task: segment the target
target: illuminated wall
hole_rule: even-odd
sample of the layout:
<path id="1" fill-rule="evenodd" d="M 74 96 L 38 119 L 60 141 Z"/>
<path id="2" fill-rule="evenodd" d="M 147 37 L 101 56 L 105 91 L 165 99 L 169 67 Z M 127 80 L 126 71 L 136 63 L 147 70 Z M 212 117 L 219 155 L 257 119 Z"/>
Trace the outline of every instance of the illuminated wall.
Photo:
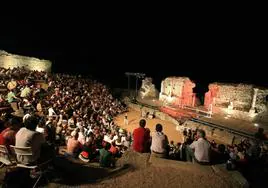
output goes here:
<path id="1" fill-rule="evenodd" d="M 205 101 L 204 105 L 208 110 L 211 105 L 213 113 L 224 114 L 234 118 L 252 121 L 260 122 L 264 122 L 268 123 L 268 88 L 262 88 L 257 86 L 246 84 L 241 84 L 219 83 L 213 83 L 209 85 L 209 91 L 205 95 Z"/>
<path id="2" fill-rule="evenodd" d="M 230 105 L 231 101 L 233 104 L 233 108 L 242 111 L 248 111 L 250 110 L 253 98 L 254 91 L 253 89 L 253 85 L 241 84 L 233 84 L 217 83 L 213 83 L 209 85 L 209 90 L 206 94 L 205 99 L 205 104 L 206 108 L 209 104 L 217 105 L 215 106 L 226 108 Z"/>
<path id="3" fill-rule="evenodd" d="M 193 89 L 195 85 L 189 78 L 185 77 L 169 77 L 162 81 L 161 86 L 161 92 L 159 96 L 159 100 L 163 101 L 170 104 L 180 106 L 195 106 L 195 93 L 193 93 Z"/>
<path id="4" fill-rule="evenodd" d="M 27 69 L 31 70 L 35 70 L 42 71 L 51 72 L 51 68 L 52 64 L 50 61 L 46 60 L 42 60 L 35 58 L 11 54 L 4 51 L 0 51 L 0 67 L 9 68 L 19 67 L 23 67 L 23 66 Z"/>

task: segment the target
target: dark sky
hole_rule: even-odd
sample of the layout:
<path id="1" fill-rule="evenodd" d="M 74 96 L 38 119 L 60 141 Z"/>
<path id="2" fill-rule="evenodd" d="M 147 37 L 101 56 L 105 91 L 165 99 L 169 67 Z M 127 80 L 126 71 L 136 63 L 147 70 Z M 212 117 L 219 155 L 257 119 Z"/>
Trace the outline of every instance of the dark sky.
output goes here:
<path id="1" fill-rule="evenodd" d="M 216 81 L 227 82 L 243 82 L 263 85 L 267 85 L 267 68 L 264 67 L 267 61 L 263 26 L 255 23 L 249 20 L 220 20 L 214 21 L 194 20 L 195 22 L 190 21 L 186 24 L 174 22 L 158 21 L 141 24 L 132 22 L 128 23 L 101 23 L 97 26 L 93 25 L 90 21 L 66 20 L 58 18 L 50 20 L 29 21 L 14 19 L 6 21 L 0 32 L 0 48 L 12 53 L 52 60 L 53 64 L 53 71 L 58 72 L 66 72 L 92 74 L 107 83 L 111 83 L 114 87 L 122 84 L 126 87 L 127 81 L 124 72 L 139 72 L 144 73 L 153 78 L 158 88 L 160 87 L 160 80 L 168 76 L 187 76 L 198 83 L 198 90 L 206 89 L 207 83 Z M 70 62 L 74 64 L 69 65 Z"/>

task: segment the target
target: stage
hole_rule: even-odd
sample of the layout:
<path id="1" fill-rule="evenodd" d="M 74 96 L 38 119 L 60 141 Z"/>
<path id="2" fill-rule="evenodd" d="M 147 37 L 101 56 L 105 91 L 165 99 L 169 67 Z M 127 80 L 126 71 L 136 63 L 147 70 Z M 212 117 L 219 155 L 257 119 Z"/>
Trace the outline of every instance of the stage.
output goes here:
<path id="1" fill-rule="evenodd" d="M 260 127 L 264 129 L 265 134 L 268 135 L 268 125 L 264 123 L 259 123 L 247 121 L 226 116 L 218 114 L 210 114 L 203 106 L 195 107 L 186 107 L 182 108 L 178 106 L 164 104 L 163 102 L 156 99 L 137 99 L 139 105 L 143 105 L 147 107 L 151 106 L 151 107 L 160 111 L 166 114 L 167 114 L 175 119 L 179 120 L 183 119 L 184 120 L 195 118 L 215 125 L 218 125 L 227 131 L 234 132 L 239 132 L 247 134 L 252 136 L 257 132 Z"/>

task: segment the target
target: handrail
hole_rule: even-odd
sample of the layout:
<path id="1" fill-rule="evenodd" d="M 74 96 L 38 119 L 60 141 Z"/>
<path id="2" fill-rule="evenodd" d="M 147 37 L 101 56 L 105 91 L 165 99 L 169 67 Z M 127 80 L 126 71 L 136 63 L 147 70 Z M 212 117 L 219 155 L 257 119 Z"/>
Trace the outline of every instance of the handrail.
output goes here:
<path id="1" fill-rule="evenodd" d="M 254 138 L 254 135 L 249 133 L 247 133 L 243 131 L 238 130 L 223 126 L 223 125 L 213 123 L 198 119 L 194 118 L 192 118 L 188 120 L 199 123 L 215 128 L 223 130 L 227 130 L 227 131 L 237 135 L 249 138 Z"/>
<path id="2" fill-rule="evenodd" d="M 248 138 L 254 138 L 254 135 L 249 133 L 231 128 L 218 124 L 213 123 L 202 120 L 195 118 L 189 118 L 190 121 L 196 122 L 201 124 L 206 125 L 213 128 L 217 128 L 218 129 L 227 131 L 235 135 L 237 135 Z M 143 105 L 143 106 L 155 109 L 159 109 L 158 107 L 152 106 L 151 105 L 142 103 L 137 101 L 133 102 L 133 101 L 131 102 L 139 105 Z M 174 118 L 175 120 L 179 122 L 178 119 Z M 203 111 L 201 110 L 200 110 L 198 111 Z"/>

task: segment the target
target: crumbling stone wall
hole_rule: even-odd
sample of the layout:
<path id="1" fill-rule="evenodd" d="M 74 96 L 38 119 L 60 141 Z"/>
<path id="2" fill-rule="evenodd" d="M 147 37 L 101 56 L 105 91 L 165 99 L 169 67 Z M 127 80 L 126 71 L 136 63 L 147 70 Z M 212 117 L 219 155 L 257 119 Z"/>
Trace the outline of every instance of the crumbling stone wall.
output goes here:
<path id="1" fill-rule="evenodd" d="M 166 103 L 181 106 L 194 106 L 195 104 L 195 93 L 193 93 L 193 88 L 195 87 L 195 83 L 194 83 L 187 77 L 168 77 L 161 82 L 161 92 L 159 96 L 159 100 L 166 102 Z"/>
<path id="2" fill-rule="evenodd" d="M 211 89 L 206 93 L 205 100 L 205 105 L 207 108 L 209 104 L 213 104 L 213 106 L 218 107 L 228 108 L 228 107 L 232 101 L 233 104 L 233 109 L 235 110 L 244 111 L 248 111 L 250 110 L 253 98 L 253 93 L 254 93 L 253 89 L 253 85 L 241 84 L 230 84 L 218 83 L 214 83 L 209 85 L 209 89 Z"/>
<path id="3" fill-rule="evenodd" d="M 23 67 L 30 70 L 35 70 L 42 71 L 51 72 L 51 68 L 52 64 L 51 61 L 45 60 L 41 60 L 36 58 L 23 56 L 18 55 L 14 55 L 0 50 L 0 67 L 8 68 Z"/>
<path id="4" fill-rule="evenodd" d="M 142 98 L 158 98 L 159 93 L 155 87 L 155 86 L 152 82 L 152 78 L 148 77 L 146 77 L 146 78 L 142 80 L 142 85 L 139 91 L 139 96 Z"/>
<path id="5" fill-rule="evenodd" d="M 256 108 L 257 113 L 261 113 L 262 112 L 267 111 L 268 99 L 268 89 L 258 89 L 257 94 L 256 105 L 255 109 Z"/>

